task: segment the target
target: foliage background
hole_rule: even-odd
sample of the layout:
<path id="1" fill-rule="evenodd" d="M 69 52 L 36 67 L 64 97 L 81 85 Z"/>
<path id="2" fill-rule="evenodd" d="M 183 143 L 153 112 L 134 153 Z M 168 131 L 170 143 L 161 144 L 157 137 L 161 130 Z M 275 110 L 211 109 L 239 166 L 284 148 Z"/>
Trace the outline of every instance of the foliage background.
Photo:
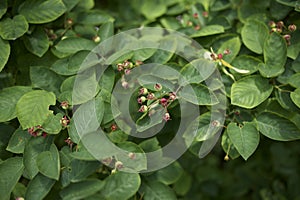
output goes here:
<path id="1" fill-rule="evenodd" d="M 100 1 L 86 0 L 5 0 L 0 2 L 0 123 L 0 199 L 15 199 L 20 196 L 30 200 L 41 199 L 211 199 L 300 199 L 299 183 L 300 173 L 300 147 L 298 141 L 290 141 L 300 139 L 299 123 L 300 89 L 299 79 L 300 67 L 300 30 L 289 33 L 288 26 L 294 24 L 300 28 L 300 2 L 291 0 L 164 0 L 104 0 Z M 167 168 L 148 174 L 128 174 L 121 172 L 111 173 L 111 169 L 92 159 L 76 139 L 72 123 L 71 109 L 64 110 L 60 104 L 65 101 L 71 102 L 72 80 L 88 51 L 107 38 L 118 32 L 142 26 L 158 26 L 177 30 L 190 36 L 208 50 L 211 46 L 219 54 L 229 47 L 231 54 L 223 59 L 239 69 L 251 70 L 245 75 L 228 68 L 222 75 L 230 104 L 227 111 L 228 116 L 222 137 L 212 152 L 202 160 L 197 157 L 197 147 L 202 144 L 200 140 L 176 162 Z M 112 116 L 108 113 L 106 101 L 102 125 L 111 135 Z M 109 138 L 117 144 L 129 140 L 121 131 L 117 131 Z M 283 21 L 285 25 L 282 32 L 278 30 L 271 34 L 270 20 L 276 22 Z M 133 146 L 142 150 L 160 148 L 156 140 L 149 140 L 147 145 Z M 120 76 L 115 69 L 107 74 L 108 82 L 115 82 Z M 263 80 L 256 87 L 253 94 L 248 91 L 248 86 L 255 83 L 257 79 Z M 173 56 L 171 60 L 181 68 L 187 63 Z M 74 143 L 72 152 L 65 141 L 69 136 Z M 66 114 L 71 123 L 66 126 L 60 121 Z M 35 126 L 34 134 L 39 136 L 31 136 L 27 130 Z M 290 34 L 291 38 L 288 42 L 282 36 Z M 210 105 L 200 105 L 209 112 Z M 170 124 L 179 120 L 174 117 Z M 231 79 L 228 73 L 235 77 L 235 81 Z M 223 161 L 229 155 L 230 161 Z M 168 136 L 159 140 L 168 140 Z M 218 66 L 221 71 L 225 66 Z M 46 138 L 40 135 L 47 133 Z M 238 131 L 236 124 L 240 125 Z"/>

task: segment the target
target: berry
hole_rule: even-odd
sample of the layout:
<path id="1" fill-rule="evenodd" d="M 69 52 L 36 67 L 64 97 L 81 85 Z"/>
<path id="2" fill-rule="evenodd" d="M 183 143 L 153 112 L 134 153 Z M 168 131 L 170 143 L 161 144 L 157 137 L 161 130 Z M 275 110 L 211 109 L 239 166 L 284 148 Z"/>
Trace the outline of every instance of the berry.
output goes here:
<path id="1" fill-rule="evenodd" d="M 146 113 L 148 111 L 148 107 L 146 105 L 142 105 L 138 111 L 144 113 Z"/>
<path id="2" fill-rule="evenodd" d="M 171 120 L 170 115 L 168 112 L 164 114 L 163 119 L 163 120 L 167 122 L 167 121 Z"/>
<path id="3" fill-rule="evenodd" d="M 111 127 L 111 131 L 116 131 L 117 129 L 117 125 L 116 124 L 112 124 Z"/>
<path id="4" fill-rule="evenodd" d="M 271 28 L 275 28 L 276 27 L 276 23 L 273 21 L 271 21 L 270 20 L 269 25 Z"/>
<path id="5" fill-rule="evenodd" d="M 62 102 L 61 102 L 60 106 L 65 110 L 69 108 L 69 104 L 68 101 L 64 101 Z"/>
<path id="6" fill-rule="evenodd" d="M 217 55 L 218 59 L 222 59 L 223 58 L 223 54 L 220 53 Z"/>
<path id="7" fill-rule="evenodd" d="M 156 96 L 152 93 L 148 93 L 147 98 L 149 100 L 153 100 L 155 97 Z"/>
<path id="8" fill-rule="evenodd" d="M 123 167 L 123 163 L 121 161 L 117 161 L 115 164 L 115 169 L 122 169 Z"/>
<path id="9" fill-rule="evenodd" d="M 128 157 L 133 160 L 136 158 L 136 154 L 131 152 L 128 154 Z"/>
<path id="10" fill-rule="evenodd" d="M 288 30 L 292 32 L 296 31 L 297 28 L 296 25 L 292 24 L 288 26 Z"/>
<path id="11" fill-rule="evenodd" d="M 154 86 L 154 89 L 157 91 L 161 91 L 162 89 L 162 85 L 158 83 L 157 82 Z"/>
<path id="12" fill-rule="evenodd" d="M 172 101 L 174 101 L 177 97 L 175 93 L 174 92 L 170 92 L 172 93 L 169 93 L 169 99 Z"/>
<path id="13" fill-rule="evenodd" d="M 95 43 L 99 43 L 101 39 L 100 38 L 99 36 L 95 36 L 94 35 L 93 40 Z"/>
<path id="14" fill-rule="evenodd" d="M 207 18 L 209 14 L 207 11 L 203 11 L 202 14 L 203 17 Z"/>
<path id="15" fill-rule="evenodd" d="M 65 116 L 60 120 L 60 122 L 63 127 L 67 127 L 68 123 L 69 125 L 70 120 Z"/>
<path id="16" fill-rule="evenodd" d="M 168 100 L 166 98 L 162 98 L 161 100 L 160 98 L 160 102 L 162 106 L 166 107 L 168 104 Z"/>
<path id="17" fill-rule="evenodd" d="M 193 28 L 196 30 L 200 30 L 200 25 L 197 25 Z"/>
<path id="18" fill-rule="evenodd" d="M 122 87 L 125 89 L 127 89 L 129 86 L 128 82 L 124 81 L 122 83 Z"/>
<path id="19" fill-rule="evenodd" d="M 147 100 L 145 96 L 140 96 L 142 97 L 139 97 L 137 101 L 138 101 L 139 104 L 141 104 L 145 102 Z"/>
<path id="20" fill-rule="evenodd" d="M 144 95 L 148 94 L 148 89 L 146 88 L 141 88 L 139 91 L 139 95 Z"/>

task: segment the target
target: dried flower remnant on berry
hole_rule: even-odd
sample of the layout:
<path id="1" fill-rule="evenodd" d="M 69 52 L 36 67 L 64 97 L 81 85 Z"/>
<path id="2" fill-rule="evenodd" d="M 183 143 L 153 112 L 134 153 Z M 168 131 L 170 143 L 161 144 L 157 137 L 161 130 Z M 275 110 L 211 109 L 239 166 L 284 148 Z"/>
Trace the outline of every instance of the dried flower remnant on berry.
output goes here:
<path id="1" fill-rule="evenodd" d="M 154 89 L 157 91 L 161 91 L 162 89 L 162 85 L 158 83 L 157 82 L 154 86 Z"/>
<path id="2" fill-rule="evenodd" d="M 60 122 L 63 127 L 67 127 L 70 122 L 70 121 L 65 115 L 60 121 Z"/>
<path id="3" fill-rule="evenodd" d="M 142 105 L 139 109 L 138 111 L 142 113 L 146 113 L 148 111 L 148 107 L 146 105 Z"/>
<path id="4" fill-rule="evenodd" d="M 139 91 L 139 95 L 144 95 L 148 94 L 148 89 L 146 88 L 141 88 Z"/>
<path id="5" fill-rule="evenodd" d="M 142 97 L 139 97 L 137 101 L 138 101 L 139 104 L 141 104 L 145 102 L 147 100 L 145 96 L 140 96 Z"/>
<path id="6" fill-rule="evenodd" d="M 68 101 L 62 101 L 60 105 L 64 110 L 68 109 L 69 108 L 69 104 Z"/>

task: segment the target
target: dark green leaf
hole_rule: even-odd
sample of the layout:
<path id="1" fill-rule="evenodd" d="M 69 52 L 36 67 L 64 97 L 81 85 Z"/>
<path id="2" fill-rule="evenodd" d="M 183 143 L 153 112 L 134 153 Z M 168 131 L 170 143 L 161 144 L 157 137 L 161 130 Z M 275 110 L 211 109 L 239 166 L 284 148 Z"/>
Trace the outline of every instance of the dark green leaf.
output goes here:
<path id="1" fill-rule="evenodd" d="M 3 122 L 8 121 L 16 117 L 17 116 L 16 111 L 16 107 L 17 103 L 22 96 L 26 93 L 32 90 L 31 87 L 19 86 L 12 86 L 14 87 L 9 87 L 4 89 L 0 91 L 0 105 L 1 103 L 0 112 L 0 122 Z"/>
<path id="2" fill-rule="evenodd" d="M 0 5 L 0 20 L 5 13 L 6 13 L 7 9 L 7 0 L 3 0 Z"/>
<path id="3" fill-rule="evenodd" d="M 264 58 L 265 64 L 261 63 L 257 66 L 259 70 L 262 75 L 263 76 L 268 78 L 277 76 L 283 73 L 284 69 L 284 67 L 287 57 L 286 41 L 284 40 L 282 36 L 277 33 L 272 33 L 265 42 L 264 47 Z"/>
<path id="4" fill-rule="evenodd" d="M 40 24 L 49 22 L 54 20 L 61 16 L 66 10 L 66 8 L 62 1 L 63 0 L 26 0 L 19 8 L 19 13 L 23 15 L 24 15 L 29 23 Z"/>
<path id="5" fill-rule="evenodd" d="M 0 177 L 1 175 L 0 184 L 0 189 L 1 199 L 5 200 L 9 200 L 10 198 L 10 194 L 15 186 L 19 180 L 23 172 L 24 167 L 23 164 L 23 159 L 20 157 L 12 157 L 14 158 L 10 158 L 2 162 L 0 162 Z"/>
<path id="6" fill-rule="evenodd" d="M 287 119 L 279 116 L 275 114 L 265 112 L 261 114 L 256 118 L 258 129 L 265 136 L 275 140 L 282 141 L 288 141 L 293 140 L 300 139 L 300 132 L 296 125 Z"/>
<path id="7" fill-rule="evenodd" d="M 86 50 L 92 50 L 96 45 L 96 43 L 94 41 L 79 37 L 67 37 L 59 42 L 56 46 L 55 44 L 55 49 L 62 53 L 73 54 L 79 51 Z"/>
<path id="8" fill-rule="evenodd" d="M 143 196 L 144 200 L 175 200 L 177 199 L 175 194 L 170 187 L 167 186 L 159 182 L 153 181 L 149 182 L 143 182 L 139 191 Z"/>
<path id="9" fill-rule="evenodd" d="M 27 190 L 25 195 L 25 199 L 35 200 L 39 200 L 44 199 L 44 197 L 48 194 L 55 183 L 55 180 L 54 180 L 42 175 L 43 174 L 37 174 L 29 183 L 27 187 Z"/>
<path id="10" fill-rule="evenodd" d="M 6 150 L 11 152 L 14 153 L 23 153 L 24 151 L 25 145 L 27 141 L 31 138 L 31 136 L 28 132 L 21 129 L 21 127 L 15 131 L 10 139 L 7 147 Z"/>
<path id="11" fill-rule="evenodd" d="M 44 151 L 37 156 L 37 160 L 36 160 L 38 168 L 40 173 L 49 178 L 57 180 L 59 179 L 60 171 L 60 162 L 58 150 L 54 144 L 52 144 L 49 151 Z"/>
<path id="12" fill-rule="evenodd" d="M 127 173 L 119 171 L 114 174 L 110 176 L 104 181 L 105 185 L 103 189 L 102 188 L 101 193 L 106 199 L 115 200 L 127 200 L 137 192 L 140 186 L 141 182 L 141 180 L 139 174 L 133 173 Z"/>
<path id="13" fill-rule="evenodd" d="M 104 184 L 105 183 L 97 179 L 90 179 L 76 183 L 71 184 L 67 187 L 61 190 L 60 195 L 61 196 L 63 200 L 79 200 L 94 194 L 103 188 Z"/>
<path id="14" fill-rule="evenodd" d="M 141 13 L 148 19 L 152 20 L 162 15 L 167 11 L 167 7 L 164 2 L 163 0 L 154 0 L 150 1 L 144 1 L 144 2 L 141 7 Z"/>
<path id="15" fill-rule="evenodd" d="M 23 39 L 24 39 L 24 43 L 26 48 L 32 53 L 40 57 L 42 57 L 47 51 L 49 47 L 49 42 L 48 37 L 44 30 L 40 27 L 36 27 L 32 34 L 28 35 L 25 35 Z"/>
<path id="16" fill-rule="evenodd" d="M 290 94 L 290 96 L 293 102 L 300 108 L 300 88 L 297 88 L 295 91 Z"/>
<path id="17" fill-rule="evenodd" d="M 22 15 L 15 15 L 13 19 L 7 18 L 1 21 L 0 24 L 0 35 L 3 39 L 8 40 L 14 40 L 20 37 L 26 33 L 28 29 L 29 26 L 24 16 Z"/>
<path id="18" fill-rule="evenodd" d="M 213 105 L 218 103 L 218 100 L 214 93 L 207 87 L 205 85 L 199 84 L 191 84 L 193 85 L 189 85 L 182 88 L 178 94 L 178 97 L 183 99 L 194 104 L 201 105 Z"/>
<path id="19" fill-rule="evenodd" d="M 245 121 L 243 125 L 238 125 L 235 123 L 231 122 L 227 127 L 227 131 L 228 135 L 232 142 L 235 147 L 243 158 L 246 160 L 253 154 L 257 147 L 259 143 L 259 135 L 258 131 L 255 126 L 255 124 L 246 122 Z"/>
<path id="20" fill-rule="evenodd" d="M 166 185 L 174 184 L 175 182 L 179 180 L 179 179 L 183 173 L 184 172 L 181 166 L 178 162 L 174 161 L 176 162 L 174 162 L 168 166 L 156 172 L 154 176 L 155 176 L 155 180 L 156 180 Z"/>
<path id="21" fill-rule="evenodd" d="M 77 20 L 79 23 L 84 24 L 98 25 L 101 24 L 111 21 L 113 21 L 113 18 L 108 14 L 107 13 L 100 10 L 90 10 L 92 11 L 83 12 L 78 15 Z"/>

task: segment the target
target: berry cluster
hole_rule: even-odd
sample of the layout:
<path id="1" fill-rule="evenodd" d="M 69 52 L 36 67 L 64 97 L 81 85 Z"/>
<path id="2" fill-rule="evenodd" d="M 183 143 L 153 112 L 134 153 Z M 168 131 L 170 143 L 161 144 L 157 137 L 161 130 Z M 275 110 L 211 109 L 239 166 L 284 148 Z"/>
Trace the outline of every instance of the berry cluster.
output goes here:
<path id="1" fill-rule="evenodd" d="M 192 14 L 194 15 L 187 17 L 188 16 L 184 16 L 184 17 L 180 15 L 176 17 L 176 18 L 182 26 L 187 27 L 193 27 L 196 31 L 201 29 L 201 25 L 199 19 L 199 14 L 197 13 Z M 208 18 L 208 12 L 203 10 L 202 15 L 204 18 Z"/>
<path id="2" fill-rule="evenodd" d="M 34 137 L 41 136 L 46 137 L 47 135 L 46 131 L 45 133 L 42 126 L 40 125 L 32 127 L 31 127 L 27 129 L 28 133 L 32 136 Z"/>
<path id="3" fill-rule="evenodd" d="M 296 31 L 297 28 L 296 25 L 292 24 L 287 27 L 285 25 L 283 21 L 280 21 L 276 23 L 274 21 L 270 21 L 269 24 L 270 29 L 271 27 L 271 32 L 275 32 L 280 33 L 285 40 L 286 40 L 287 44 L 288 45 L 292 44 L 290 43 L 291 35 L 292 32 Z"/>
<path id="4" fill-rule="evenodd" d="M 134 64 L 131 62 L 127 60 L 126 60 L 122 63 L 118 63 L 116 66 L 118 71 L 122 73 L 122 77 L 121 82 L 123 88 L 127 89 L 129 87 L 129 83 L 126 81 L 125 76 L 125 75 L 129 75 L 130 74 L 132 69 L 135 67 L 139 66 L 143 64 L 143 62 L 138 60 L 135 61 L 135 64 Z"/>
<path id="5" fill-rule="evenodd" d="M 139 90 L 139 95 L 137 101 L 141 105 L 138 111 L 142 113 L 147 113 L 149 117 L 150 116 L 154 114 L 156 112 L 155 108 L 159 105 L 160 105 L 164 108 L 165 112 L 162 118 L 165 122 L 166 121 L 172 120 L 171 119 L 170 115 L 168 111 L 168 106 L 177 98 L 175 92 L 166 92 L 162 91 L 162 85 L 158 83 L 156 83 L 153 88 L 153 90 L 148 91 L 148 89 L 144 87 Z"/>

